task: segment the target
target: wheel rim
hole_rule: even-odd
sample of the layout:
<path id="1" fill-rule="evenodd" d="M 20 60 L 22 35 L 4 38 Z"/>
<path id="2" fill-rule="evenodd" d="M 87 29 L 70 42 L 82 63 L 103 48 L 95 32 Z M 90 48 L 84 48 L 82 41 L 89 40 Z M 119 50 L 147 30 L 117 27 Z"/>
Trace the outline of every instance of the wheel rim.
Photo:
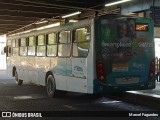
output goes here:
<path id="1" fill-rule="evenodd" d="M 55 89 L 53 82 L 54 80 L 52 76 L 48 76 L 47 83 L 47 91 L 49 96 L 53 96 Z"/>
<path id="2" fill-rule="evenodd" d="M 18 83 L 18 75 L 16 71 L 15 72 L 15 79 Z"/>
<path id="3" fill-rule="evenodd" d="M 51 80 L 49 78 L 48 83 L 48 93 L 51 94 L 52 94 L 53 90 L 53 86 Z"/>

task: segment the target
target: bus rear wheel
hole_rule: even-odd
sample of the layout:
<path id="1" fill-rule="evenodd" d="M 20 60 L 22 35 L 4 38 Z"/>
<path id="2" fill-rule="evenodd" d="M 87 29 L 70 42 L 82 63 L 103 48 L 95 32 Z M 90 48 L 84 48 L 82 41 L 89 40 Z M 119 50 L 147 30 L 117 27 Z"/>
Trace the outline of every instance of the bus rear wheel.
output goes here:
<path id="1" fill-rule="evenodd" d="M 24 80 L 20 80 L 18 77 L 18 74 L 16 70 L 15 72 L 15 78 L 17 85 L 22 85 L 23 81 Z"/>
<path id="2" fill-rule="evenodd" d="M 46 89 L 47 87 L 47 93 L 49 97 L 54 97 L 56 92 L 56 86 L 54 78 L 52 75 L 48 75 L 47 80 Z"/>

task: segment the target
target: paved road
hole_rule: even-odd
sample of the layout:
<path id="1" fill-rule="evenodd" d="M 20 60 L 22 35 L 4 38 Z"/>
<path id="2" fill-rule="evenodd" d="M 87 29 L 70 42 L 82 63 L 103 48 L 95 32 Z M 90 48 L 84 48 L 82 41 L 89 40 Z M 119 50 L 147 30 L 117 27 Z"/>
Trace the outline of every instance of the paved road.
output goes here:
<path id="1" fill-rule="evenodd" d="M 146 111 L 152 112 L 154 111 L 156 112 L 157 110 L 146 107 L 141 105 L 137 105 L 120 101 L 103 96 L 89 95 L 77 93 L 68 92 L 66 95 L 55 98 L 54 99 L 50 98 L 46 95 L 46 91 L 44 87 L 40 86 L 32 85 L 26 85 L 18 86 L 16 85 L 14 80 L 0 80 L 0 111 L 12 111 L 12 112 L 16 111 L 20 112 L 27 111 L 35 111 L 39 112 L 46 111 L 48 112 L 53 111 L 62 111 L 58 113 L 59 115 L 63 111 L 73 111 L 73 117 L 76 112 L 74 111 L 84 111 L 79 115 L 85 114 L 88 112 L 85 111 L 93 111 L 91 112 L 87 113 L 92 116 L 96 116 L 96 112 L 103 111 L 102 112 L 104 116 L 104 112 L 106 112 L 106 114 L 112 114 L 111 116 L 115 116 L 113 114 L 119 114 L 120 117 L 121 111 L 126 111 L 126 112 L 130 111 L 132 112 L 133 111 L 139 113 Z M 141 119 L 148 119 L 150 120 L 151 118 L 141 117 Z M 111 113 L 111 111 L 119 111 L 117 112 Z M 90 119 L 88 115 L 87 120 Z M 55 113 L 50 113 L 52 114 L 56 113 L 57 114 L 57 112 L 53 112 Z M 63 118 L 59 117 L 57 118 L 61 119 Z M 155 119 L 156 120 L 157 117 L 152 118 Z M 67 119 L 69 119 L 68 116 Z M 77 116 L 76 119 L 78 119 Z"/>

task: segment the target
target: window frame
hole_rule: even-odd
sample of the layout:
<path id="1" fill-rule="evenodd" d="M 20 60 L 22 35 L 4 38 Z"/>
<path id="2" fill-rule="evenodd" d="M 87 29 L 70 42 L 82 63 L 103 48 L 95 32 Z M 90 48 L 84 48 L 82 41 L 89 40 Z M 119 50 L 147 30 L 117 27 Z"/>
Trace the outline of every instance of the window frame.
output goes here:
<path id="1" fill-rule="evenodd" d="M 58 32 L 58 38 L 57 42 L 58 40 L 57 51 L 57 56 L 60 58 L 67 58 L 71 57 L 72 45 L 72 32 L 74 32 L 70 29 L 65 29 Z M 69 54 L 68 56 L 59 56 L 59 45 L 66 45 L 64 44 L 69 45 L 70 45 L 70 49 Z M 66 32 L 64 31 L 69 31 L 70 33 L 70 37 L 69 42 L 68 44 L 68 39 L 67 37 L 67 42 L 65 43 L 62 42 L 61 44 L 59 40 L 60 40 L 60 36 L 59 38 L 61 32 Z"/>
<path id="2" fill-rule="evenodd" d="M 87 58 L 88 56 L 89 51 L 91 44 L 90 46 L 91 42 L 91 26 L 89 25 L 85 26 L 81 26 L 76 28 L 73 28 L 73 32 L 72 39 L 73 37 L 72 42 L 72 57 L 75 58 Z M 88 43 L 89 45 L 88 49 L 87 56 L 74 56 L 73 53 L 74 46 L 73 48 L 74 43 Z M 76 41 L 76 37 L 75 34 L 76 36 L 76 31 L 77 29 L 81 29 L 82 28 L 88 28 L 90 30 L 90 34 L 89 35 L 90 39 L 85 41 Z"/>
<path id="3" fill-rule="evenodd" d="M 12 54 L 12 39 L 7 39 L 6 46 L 8 46 L 7 49 L 7 57 L 10 57 Z"/>
<path id="4" fill-rule="evenodd" d="M 27 45 L 28 41 L 27 37 L 23 37 L 19 39 L 20 40 L 19 51 L 19 55 L 22 56 L 27 56 L 28 54 L 28 46 Z M 21 48 L 26 48 L 26 54 L 25 55 L 21 55 Z M 25 46 L 22 46 L 21 41 L 21 39 L 22 39 L 25 38 Z"/>
<path id="5" fill-rule="evenodd" d="M 28 37 L 27 50 L 27 56 L 34 56 L 32 57 L 36 56 L 36 38 L 33 34 L 33 36 L 28 36 L 27 39 Z M 29 50 L 29 47 L 35 47 L 34 52 L 35 52 L 34 55 L 30 55 L 28 54 Z M 29 44 L 30 42 L 29 38 L 32 37 L 33 37 L 34 45 L 29 46 L 31 45 Z"/>
<path id="6" fill-rule="evenodd" d="M 19 38 L 16 38 L 11 40 L 14 40 L 14 46 L 12 46 L 12 56 L 19 56 L 19 51 L 20 53 L 19 48 L 19 44 L 20 46 L 19 42 Z M 14 49 L 17 49 L 17 53 L 15 54 L 13 53 Z M 12 45 L 12 42 L 11 43 Z"/>
<path id="7" fill-rule="evenodd" d="M 46 55 L 46 34 L 43 33 L 41 34 L 36 35 L 35 40 L 36 38 L 36 48 L 35 52 L 36 52 L 35 56 L 38 57 L 45 57 Z M 38 53 L 37 49 L 38 51 L 38 47 L 42 46 L 40 47 L 44 46 L 45 47 L 45 51 L 44 55 L 40 55 L 36 54 Z M 44 36 L 44 44 L 42 45 L 38 45 L 38 36 L 39 36 L 42 35 Z"/>
<path id="8" fill-rule="evenodd" d="M 50 32 L 46 34 L 46 56 L 49 57 L 57 57 L 58 55 L 58 32 Z M 48 46 L 52 45 L 50 46 L 56 46 L 56 54 L 54 55 L 48 55 Z M 55 34 L 56 36 L 56 42 L 52 44 L 49 44 L 48 40 L 49 42 L 49 36 L 48 38 L 49 34 Z"/>

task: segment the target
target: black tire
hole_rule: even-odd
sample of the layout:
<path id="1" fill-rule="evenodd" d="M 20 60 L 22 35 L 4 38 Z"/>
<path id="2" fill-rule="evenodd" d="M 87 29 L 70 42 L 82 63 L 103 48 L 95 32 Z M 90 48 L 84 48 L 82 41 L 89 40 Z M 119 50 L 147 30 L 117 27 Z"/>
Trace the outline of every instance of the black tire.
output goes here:
<path id="1" fill-rule="evenodd" d="M 53 75 L 48 75 L 47 80 L 46 89 L 47 87 L 47 92 L 48 96 L 53 98 L 55 96 L 56 90 L 56 86 L 55 81 Z"/>
<path id="2" fill-rule="evenodd" d="M 23 80 L 21 80 L 18 78 L 18 74 L 16 70 L 15 72 L 15 78 L 17 85 L 22 85 L 23 84 Z"/>

